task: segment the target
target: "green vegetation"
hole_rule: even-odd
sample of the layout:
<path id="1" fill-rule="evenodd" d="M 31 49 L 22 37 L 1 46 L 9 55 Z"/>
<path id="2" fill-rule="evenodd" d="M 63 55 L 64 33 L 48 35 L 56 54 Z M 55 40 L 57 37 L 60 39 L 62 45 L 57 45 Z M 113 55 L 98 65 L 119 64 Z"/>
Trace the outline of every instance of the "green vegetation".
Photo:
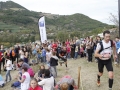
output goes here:
<path id="1" fill-rule="evenodd" d="M 22 6 L 12 1 L 8 1 L 6 2 L 0 2 L 0 37 L 1 42 L 9 43 L 24 42 L 33 41 L 40 38 L 39 37 L 38 22 L 38 21 L 41 16 L 45 16 L 47 33 L 49 39 L 55 39 L 64 40 L 67 38 L 73 38 L 74 36 L 83 37 L 94 34 L 98 34 L 98 33 L 103 31 L 105 29 L 109 29 L 115 26 L 108 25 L 106 24 L 90 18 L 89 17 L 82 14 L 64 15 L 56 15 L 44 13 L 31 11 L 28 10 Z M 1 32 L 2 30 L 4 33 Z M 7 37 L 4 37 L 6 36 L 7 33 Z M 11 39 L 12 37 L 12 40 L 8 40 Z M 53 33 L 53 35 L 50 34 Z M 2 39 L 3 37 L 5 38 L 3 39 Z"/>
<path id="2" fill-rule="evenodd" d="M 1 10 L 2 9 L 6 9 L 15 8 L 26 9 L 27 11 L 27 9 L 20 5 L 12 1 L 9 1 L 3 2 L 1 0 L 0 5 Z"/>

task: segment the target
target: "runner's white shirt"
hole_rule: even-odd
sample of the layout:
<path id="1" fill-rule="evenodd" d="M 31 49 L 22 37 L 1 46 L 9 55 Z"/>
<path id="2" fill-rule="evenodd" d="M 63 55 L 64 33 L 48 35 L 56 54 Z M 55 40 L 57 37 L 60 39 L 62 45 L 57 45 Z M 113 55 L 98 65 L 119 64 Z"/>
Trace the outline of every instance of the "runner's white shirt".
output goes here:
<path id="1" fill-rule="evenodd" d="M 102 40 L 103 48 L 104 50 L 101 52 L 100 53 L 101 55 L 110 54 L 110 57 L 112 55 L 113 51 L 111 46 L 111 42 L 110 40 L 107 44 L 104 40 Z M 98 42 L 96 49 L 96 50 L 100 50 L 101 48 L 100 42 L 99 44 Z M 102 60 L 107 60 L 111 58 L 109 58 L 99 58 Z M 105 49 L 106 47 L 107 49 Z M 109 47 L 110 48 L 108 48 L 108 47 Z"/>

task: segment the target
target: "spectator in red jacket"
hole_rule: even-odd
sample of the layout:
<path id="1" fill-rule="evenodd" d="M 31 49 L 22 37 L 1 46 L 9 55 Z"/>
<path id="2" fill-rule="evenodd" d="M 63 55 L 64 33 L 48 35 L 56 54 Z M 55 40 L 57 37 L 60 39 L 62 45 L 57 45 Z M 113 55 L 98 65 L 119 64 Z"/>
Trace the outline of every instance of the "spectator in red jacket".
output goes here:
<path id="1" fill-rule="evenodd" d="M 57 42 L 54 42 L 52 45 L 53 52 L 54 51 L 56 51 L 57 47 Z"/>
<path id="2" fill-rule="evenodd" d="M 68 38 L 65 43 L 66 46 L 71 44 L 70 43 L 69 39 Z"/>
<path id="3" fill-rule="evenodd" d="M 35 79 L 32 79 L 30 83 L 30 87 L 29 90 L 43 90 L 38 84 L 37 79 L 33 78 Z"/>

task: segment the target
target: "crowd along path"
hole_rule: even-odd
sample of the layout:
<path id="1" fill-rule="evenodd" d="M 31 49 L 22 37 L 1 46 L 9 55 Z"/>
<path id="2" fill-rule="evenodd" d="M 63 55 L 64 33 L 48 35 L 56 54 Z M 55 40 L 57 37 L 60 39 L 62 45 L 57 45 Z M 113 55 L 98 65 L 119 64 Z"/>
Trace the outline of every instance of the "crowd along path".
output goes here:
<path id="1" fill-rule="evenodd" d="M 83 87 L 83 89 L 84 90 L 108 90 L 108 74 L 106 69 L 104 66 L 104 73 L 102 77 L 101 78 L 101 86 L 99 87 L 97 87 L 96 82 L 97 73 L 98 71 L 97 64 L 96 62 L 88 63 L 86 59 L 84 58 L 80 58 L 76 60 L 72 59 L 68 60 L 68 68 L 70 69 L 66 70 L 65 67 L 64 63 L 61 67 L 60 65 L 57 67 L 58 75 L 56 79 L 56 81 L 59 81 L 61 77 L 63 77 L 65 75 L 71 75 L 75 80 L 78 85 L 77 81 L 78 83 L 78 67 L 81 67 L 81 81 L 83 82 L 79 82 L 83 85 L 81 85 L 82 87 L 80 87 L 80 90 L 82 90 Z M 114 79 L 113 90 L 120 90 L 120 67 L 115 67 L 114 65 Z M 13 81 L 6 84 L 4 88 L 0 88 L 0 90 L 8 90 L 9 87 L 9 90 L 12 90 L 11 86 L 10 88 L 12 82 L 15 80 L 13 80 Z M 11 75 L 12 75 L 13 78 L 16 76 L 17 72 L 18 71 L 12 71 Z M 39 69 L 39 66 L 37 65 L 32 68 L 36 71 Z M 3 77 L 5 78 L 5 74 Z"/>

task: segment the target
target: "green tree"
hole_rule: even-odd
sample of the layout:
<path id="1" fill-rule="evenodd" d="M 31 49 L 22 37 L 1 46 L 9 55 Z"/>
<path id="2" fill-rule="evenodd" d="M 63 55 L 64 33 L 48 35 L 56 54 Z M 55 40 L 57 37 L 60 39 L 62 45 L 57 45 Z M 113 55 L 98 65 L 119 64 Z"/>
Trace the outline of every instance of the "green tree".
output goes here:
<path id="1" fill-rule="evenodd" d="M 28 39 L 32 42 L 35 42 L 35 36 L 30 36 L 30 39 Z"/>
<path id="2" fill-rule="evenodd" d="M 58 40 L 59 39 L 60 41 L 64 41 L 69 38 L 69 34 L 66 32 L 58 32 L 56 36 Z"/>

